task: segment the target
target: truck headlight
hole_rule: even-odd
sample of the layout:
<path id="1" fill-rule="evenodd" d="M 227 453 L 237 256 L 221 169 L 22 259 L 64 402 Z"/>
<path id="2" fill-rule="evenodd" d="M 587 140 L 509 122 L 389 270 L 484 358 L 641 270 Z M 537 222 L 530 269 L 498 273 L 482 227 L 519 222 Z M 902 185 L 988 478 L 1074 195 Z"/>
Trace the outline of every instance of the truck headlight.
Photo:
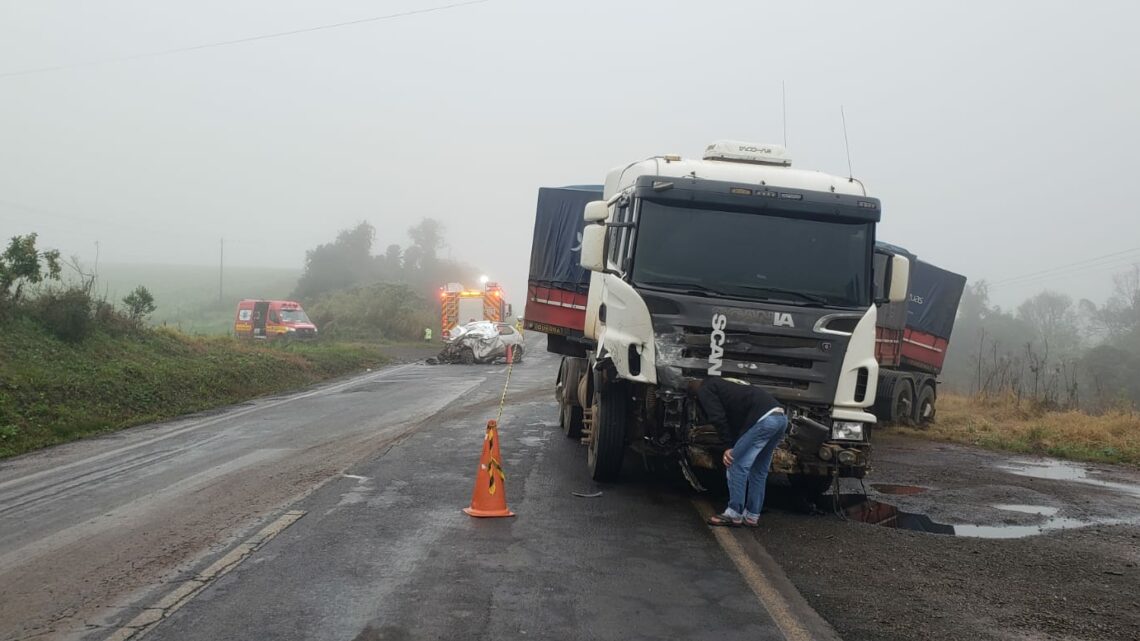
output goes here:
<path id="1" fill-rule="evenodd" d="M 837 421 L 832 424 L 831 433 L 832 431 L 832 439 L 839 440 L 863 441 L 864 437 L 864 424 L 860 422 Z"/>

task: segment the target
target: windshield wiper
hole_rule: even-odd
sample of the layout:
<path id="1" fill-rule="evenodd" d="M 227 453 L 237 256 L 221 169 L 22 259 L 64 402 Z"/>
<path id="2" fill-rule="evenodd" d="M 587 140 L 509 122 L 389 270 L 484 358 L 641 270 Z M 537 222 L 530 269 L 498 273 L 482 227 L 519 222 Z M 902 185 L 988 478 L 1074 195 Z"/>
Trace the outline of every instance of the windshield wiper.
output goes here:
<path id="1" fill-rule="evenodd" d="M 719 291 L 697 283 L 679 283 L 656 281 L 644 281 L 640 284 L 653 287 L 661 287 L 682 293 L 693 295 L 708 297 L 712 295 L 721 296 L 728 296 L 723 292 Z"/>
<path id="2" fill-rule="evenodd" d="M 786 289 L 774 287 L 744 284 L 741 284 L 737 287 L 757 291 L 769 292 L 775 294 L 784 294 L 797 296 L 804 300 L 820 304 L 827 304 L 827 299 L 817 295 Z"/>

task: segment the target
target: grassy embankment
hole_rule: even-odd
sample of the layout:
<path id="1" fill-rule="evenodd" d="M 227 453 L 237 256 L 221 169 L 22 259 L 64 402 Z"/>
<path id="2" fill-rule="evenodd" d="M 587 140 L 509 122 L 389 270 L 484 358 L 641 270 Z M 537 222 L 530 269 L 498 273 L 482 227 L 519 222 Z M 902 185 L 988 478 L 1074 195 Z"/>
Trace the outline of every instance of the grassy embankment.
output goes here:
<path id="1" fill-rule="evenodd" d="M 1096 415 L 1087 414 L 1077 411 L 1058 411 L 1042 409 L 1027 401 L 1017 402 L 1015 397 L 977 398 L 950 394 L 939 394 L 937 421 L 927 429 L 891 428 L 894 432 L 937 440 L 974 445 L 986 448 L 1050 456 L 1072 460 L 1140 465 L 1140 414 L 1120 411 Z"/>
<path id="2" fill-rule="evenodd" d="M 144 330 L 124 336 L 112 336 L 100 331 L 75 344 L 60 341 L 31 320 L 19 318 L 6 321 L 0 334 L 0 458 L 100 433 L 246 400 L 253 397 L 295 388 L 376 365 L 384 361 L 379 346 L 325 342 L 265 345 L 240 342 L 227 337 L 192 337 L 169 329 Z"/>

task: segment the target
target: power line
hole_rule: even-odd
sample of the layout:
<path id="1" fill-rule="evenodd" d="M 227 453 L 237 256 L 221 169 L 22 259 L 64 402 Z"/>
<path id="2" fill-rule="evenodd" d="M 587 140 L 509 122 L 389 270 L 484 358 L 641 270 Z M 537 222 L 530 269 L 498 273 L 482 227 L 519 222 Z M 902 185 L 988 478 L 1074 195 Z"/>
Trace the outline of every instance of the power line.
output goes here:
<path id="1" fill-rule="evenodd" d="M 1051 273 L 1064 271 L 1070 268 L 1088 264 L 1101 262 L 1105 260 L 1130 254 L 1140 252 L 1140 247 L 1128 249 L 1110 253 L 1070 263 L 1020 275 L 996 280 L 991 283 L 991 285 L 1001 285 L 1008 284 L 1023 280 L 1032 280 L 1040 276 L 1050 275 Z"/>
<path id="2" fill-rule="evenodd" d="M 1044 282 L 1055 279 L 1063 279 L 1078 275 L 1085 275 L 1110 270 L 1118 269 L 1137 264 L 1140 256 L 1118 256 L 1113 259 L 1103 262 L 1081 265 L 1060 271 L 1040 274 L 1032 278 L 1026 278 L 1014 281 L 1007 281 L 994 285 L 990 289 L 1004 289 L 1035 285 Z"/>
<path id="3" fill-rule="evenodd" d="M 11 77 L 54 72 L 77 68 L 94 66 L 176 54 L 290 36 L 343 27 L 383 21 L 448 10 L 489 2 L 492 0 L 469 0 L 461 2 L 348 21 L 236 39 L 170 49 L 91 61 L 44 67 L 0 73 L 0 79 Z"/>

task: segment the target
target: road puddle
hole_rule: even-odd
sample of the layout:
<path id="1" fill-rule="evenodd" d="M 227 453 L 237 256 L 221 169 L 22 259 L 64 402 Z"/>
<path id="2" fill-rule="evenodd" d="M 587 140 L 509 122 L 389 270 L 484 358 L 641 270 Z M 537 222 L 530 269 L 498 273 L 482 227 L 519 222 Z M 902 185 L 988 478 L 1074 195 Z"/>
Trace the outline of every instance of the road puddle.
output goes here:
<path id="1" fill-rule="evenodd" d="M 1015 475 L 1052 480 L 1068 481 L 1101 487 L 1140 497 L 1140 484 L 1116 482 L 1094 477 L 1088 467 L 1077 463 L 1048 459 L 1039 460 L 1015 460 L 998 468 Z"/>
<path id="2" fill-rule="evenodd" d="M 1000 510 L 1039 515 L 1049 517 L 1055 516 L 1059 512 L 1059 508 L 1046 506 L 1018 504 L 994 504 L 990 507 Z"/>
<path id="3" fill-rule="evenodd" d="M 897 495 L 912 495 L 921 494 L 929 490 L 927 488 L 918 486 L 884 483 L 870 484 L 873 489 L 882 494 Z"/>
<path id="4" fill-rule="evenodd" d="M 1013 504 L 1001 504 L 989 506 L 999 510 L 1042 516 L 1044 520 L 1035 524 L 1009 524 L 987 525 L 938 523 L 925 514 L 908 512 L 891 505 L 855 494 L 840 495 L 840 509 L 848 519 L 879 526 L 937 534 L 993 539 L 1008 539 L 1029 537 L 1051 531 L 1101 525 L 1109 525 L 1128 522 L 1124 520 L 1103 521 L 1090 521 L 1056 516 L 1059 510 L 1055 507 Z M 825 502 L 831 497 L 824 497 Z"/>

